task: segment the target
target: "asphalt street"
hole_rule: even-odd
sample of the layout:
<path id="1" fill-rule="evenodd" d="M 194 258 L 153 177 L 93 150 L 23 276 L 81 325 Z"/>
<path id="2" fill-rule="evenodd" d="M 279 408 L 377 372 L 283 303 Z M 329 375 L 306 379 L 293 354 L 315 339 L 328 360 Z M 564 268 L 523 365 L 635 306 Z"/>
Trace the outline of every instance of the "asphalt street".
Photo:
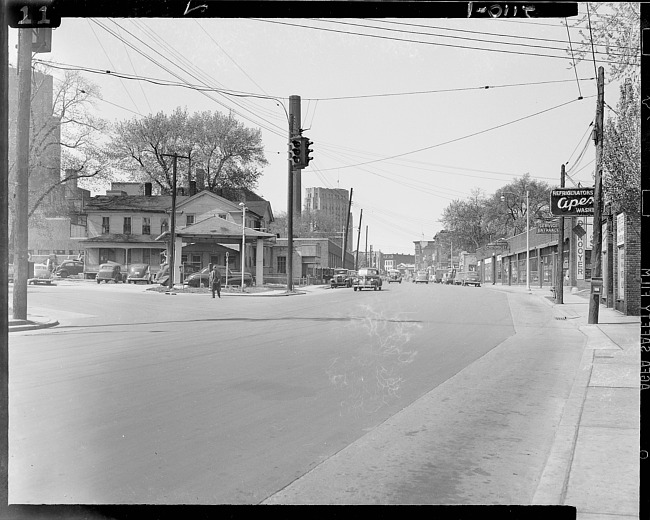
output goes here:
<path id="1" fill-rule="evenodd" d="M 513 301 L 513 297 L 483 288 L 394 284 L 379 292 L 321 289 L 290 298 L 228 297 L 212 300 L 208 294 L 154 293 L 141 286 L 71 283 L 30 288 L 30 308 L 55 316 L 61 325 L 50 329 L 13 333 L 10 338 L 9 503 L 199 504 L 321 501 L 314 494 L 318 488 L 337 485 L 336 473 L 314 480 L 307 477 L 341 460 L 339 471 L 356 471 L 364 484 L 342 494 L 348 503 L 530 503 L 582 353 L 583 338 L 573 329 L 555 320 L 549 309 L 531 300 Z M 436 466 L 412 470 L 417 461 L 382 459 L 382 453 L 372 453 L 373 471 L 368 474 L 345 458 L 345 449 L 426 402 L 430 404 L 414 425 L 406 421 L 397 443 L 424 442 L 437 453 Z"/>

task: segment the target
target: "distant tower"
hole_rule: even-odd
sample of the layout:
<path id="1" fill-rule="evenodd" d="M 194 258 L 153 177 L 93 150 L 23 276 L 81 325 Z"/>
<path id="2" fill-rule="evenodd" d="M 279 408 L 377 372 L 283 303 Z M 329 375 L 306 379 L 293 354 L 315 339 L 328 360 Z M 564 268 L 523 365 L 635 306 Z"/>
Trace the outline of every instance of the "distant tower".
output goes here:
<path id="1" fill-rule="evenodd" d="M 333 188 L 312 187 L 314 188 L 305 188 L 305 204 L 304 209 L 308 212 L 319 212 L 332 219 L 335 222 L 336 230 L 342 233 L 346 225 L 350 191 L 345 189 Z M 352 234 L 353 224 L 351 215 L 348 231 L 348 237 L 346 249 L 352 252 Z M 342 238 L 341 234 L 337 238 Z"/>

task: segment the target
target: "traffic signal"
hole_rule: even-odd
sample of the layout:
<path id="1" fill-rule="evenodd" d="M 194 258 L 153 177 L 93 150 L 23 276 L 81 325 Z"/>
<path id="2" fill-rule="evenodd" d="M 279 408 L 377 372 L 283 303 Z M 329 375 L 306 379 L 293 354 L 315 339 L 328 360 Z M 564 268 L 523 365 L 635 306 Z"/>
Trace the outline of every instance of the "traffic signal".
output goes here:
<path id="1" fill-rule="evenodd" d="M 308 147 L 314 143 L 306 137 L 301 137 L 302 143 L 302 161 L 303 167 L 307 167 L 312 158 L 309 154 L 314 151 Z"/>
<path id="2" fill-rule="evenodd" d="M 302 161 L 303 149 L 303 143 L 301 137 L 296 136 L 291 138 L 290 143 L 290 159 L 294 167 L 300 167 Z"/>

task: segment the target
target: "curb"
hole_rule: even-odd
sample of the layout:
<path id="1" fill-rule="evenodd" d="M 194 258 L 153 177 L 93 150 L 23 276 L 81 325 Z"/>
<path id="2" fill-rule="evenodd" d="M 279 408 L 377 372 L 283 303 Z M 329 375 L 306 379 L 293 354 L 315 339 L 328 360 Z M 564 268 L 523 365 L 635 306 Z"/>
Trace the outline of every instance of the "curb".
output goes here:
<path id="1" fill-rule="evenodd" d="M 59 322 L 56 320 L 52 320 L 44 322 L 39 322 L 31 320 L 9 320 L 8 332 L 15 332 L 36 330 L 40 329 L 49 328 L 59 325 Z"/>

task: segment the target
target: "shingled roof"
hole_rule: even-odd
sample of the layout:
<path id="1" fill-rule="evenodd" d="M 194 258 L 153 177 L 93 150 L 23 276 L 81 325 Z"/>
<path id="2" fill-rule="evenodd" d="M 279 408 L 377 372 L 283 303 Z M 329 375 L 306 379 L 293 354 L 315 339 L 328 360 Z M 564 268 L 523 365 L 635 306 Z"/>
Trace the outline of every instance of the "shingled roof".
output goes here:
<path id="1" fill-rule="evenodd" d="M 85 205 L 86 210 L 109 211 L 127 211 L 150 212 L 163 212 L 169 210 L 172 204 L 172 195 L 150 196 L 143 196 L 123 195 L 121 196 L 96 196 L 87 201 Z M 189 198 L 189 196 L 176 196 L 177 204 Z"/>

